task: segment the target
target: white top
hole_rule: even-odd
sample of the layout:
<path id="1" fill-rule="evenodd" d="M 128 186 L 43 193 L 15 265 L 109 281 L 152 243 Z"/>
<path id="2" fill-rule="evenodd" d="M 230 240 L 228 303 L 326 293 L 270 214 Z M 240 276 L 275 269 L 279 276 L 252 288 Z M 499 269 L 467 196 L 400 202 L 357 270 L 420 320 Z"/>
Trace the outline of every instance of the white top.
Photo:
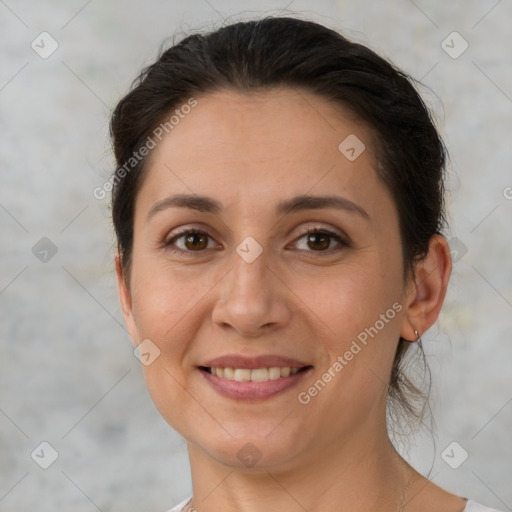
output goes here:
<path id="1" fill-rule="evenodd" d="M 484 506 L 472 500 L 468 500 L 465 509 L 461 512 L 500 512 L 498 510 Z M 166 512 L 184 512 L 186 506 L 191 500 L 191 498 L 188 498 L 171 509 Z"/>

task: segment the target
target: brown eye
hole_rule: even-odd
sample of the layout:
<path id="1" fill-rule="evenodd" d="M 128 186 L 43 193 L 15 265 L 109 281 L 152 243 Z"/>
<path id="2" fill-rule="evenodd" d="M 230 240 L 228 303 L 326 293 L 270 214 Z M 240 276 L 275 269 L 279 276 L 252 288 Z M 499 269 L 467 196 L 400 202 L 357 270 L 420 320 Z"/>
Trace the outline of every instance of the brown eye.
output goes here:
<path id="1" fill-rule="evenodd" d="M 309 247 L 316 250 L 317 249 L 323 250 L 324 249 L 328 249 L 331 241 L 330 235 L 323 233 L 310 233 L 307 237 L 308 241 L 307 242 Z"/>
<path id="2" fill-rule="evenodd" d="M 207 240 L 208 236 L 204 234 L 192 233 L 184 238 L 186 248 L 193 250 L 196 249 L 205 249 L 208 244 Z"/>
<path id="3" fill-rule="evenodd" d="M 195 252 L 203 252 L 205 248 L 212 248 L 207 246 L 211 238 L 208 234 L 202 231 L 194 229 L 187 229 L 177 234 L 166 242 L 164 244 L 165 247 L 173 252 L 184 254 L 189 254 Z"/>
<path id="4" fill-rule="evenodd" d="M 329 253 L 338 251 L 350 245 L 339 235 L 326 229 L 313 228 L 308 230 L 300 237 L 296 243 L 301 251 L 306 252 Z M 208 246 L 210 240 L 213 240 L 208 233 L 194 229 L 189 229 L 177 234 L 163 244 L 164 246 L 171 251 L 176 253 L 190 255 L 195 252 L 200 253 L 209 248 L 214 248 L 215 246 Z M 337 247 L 330 248 L 333 240 L 337 243 Z M 299 243 L 302 239 L 306 242 Z"/>
<path id="5" fill-rule="evenodd" d="M 350 245 L 338 234 L 326 229 L 314 228 L 305 231 L 296 243 L 299 249 L 307 253 L 315 252 L 322 253 L 329 253 L 341 250 L 343 247 L 347 247 Z M 333 240 L 337 243 L 337 247 L 330 247 Z M 302 240 L 306 241 L 301 243 Z"/>

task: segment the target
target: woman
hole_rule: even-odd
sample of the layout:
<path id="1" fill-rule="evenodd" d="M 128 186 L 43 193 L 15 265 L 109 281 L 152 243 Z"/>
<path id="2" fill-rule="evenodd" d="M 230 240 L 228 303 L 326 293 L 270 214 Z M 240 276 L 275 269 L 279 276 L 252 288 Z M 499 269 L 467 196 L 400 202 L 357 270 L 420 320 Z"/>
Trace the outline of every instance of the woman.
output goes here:
<path id="1" fill-rule="evenodd" d="M 408 77 L 367 48 L 311 21 L 274 17 L 234 24 L 205 35 L 191 35 L 170 49 L 144 71 L 113 112 L 111 127 L 117 170 L 113 177 L 113 218 L 117 239 L 116 269 L 123 314 L 133 342 L 138 348 L 149 392 L 165 420 L 187 440 L 194 495 L 172 511 L 337 511 L 472 512 L 492 510 L 433 485 L 402 459 L 388 438 L 389 417 L 405 411 L 414 416 L 418 389 L 401 372 L 404 354 L 438 318 L 451 272 L 450 249 L 441 231 L 444 226 L 443 170 L 447 153 L 427 110 Z"/>

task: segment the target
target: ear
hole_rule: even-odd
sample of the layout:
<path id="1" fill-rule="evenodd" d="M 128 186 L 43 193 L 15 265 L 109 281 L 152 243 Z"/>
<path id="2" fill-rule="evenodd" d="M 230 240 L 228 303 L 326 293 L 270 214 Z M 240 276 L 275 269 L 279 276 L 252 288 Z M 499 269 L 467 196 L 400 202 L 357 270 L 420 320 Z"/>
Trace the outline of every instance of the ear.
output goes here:
<path id="1" fill-rule="evenodd" d="M 430 239 L 428 253 L 424 259 L 415 265 L 414 277 L 408 287 L 405 309 L 405 313 L 400 335 L 407 340 L 416 341 L 417 337 L 414 331 L 418 330 L 419 337 L 434 324 L 442 307 L 452 269 L 452 262 L 450 250 L 447 240 L 441 235 L 436 234 Z"/>
<path id="2" fill-rule="evenodd" d="M 119 253 L 116 253 L 115 258 L 115 265 L 120 302 L 125 324 L 129 332 L 130 337 L 135 346 L 138 339 L 137 330 L 133 315 L 131 293 L 130 288 L 124 274 L 124 271 L 121 263 L 121 259 Z"/>

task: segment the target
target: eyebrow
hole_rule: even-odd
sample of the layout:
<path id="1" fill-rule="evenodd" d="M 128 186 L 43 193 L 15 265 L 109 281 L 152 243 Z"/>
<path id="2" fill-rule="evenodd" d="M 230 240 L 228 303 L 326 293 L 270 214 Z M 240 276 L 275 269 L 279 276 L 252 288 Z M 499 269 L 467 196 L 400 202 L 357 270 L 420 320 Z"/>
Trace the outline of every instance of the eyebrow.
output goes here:
<path id="1" fill-rule="evenodd" d="M 300 195 L 285 200 L 278 203 L 275 210 L 275 214 L 286 214 L 298 211 L 313 209 L 314 210 L 328 208 L 333 208 L 357 214 L 366 220 L 370 220 L 368 213 L 360 206 L 349 199 L 333 195 L 322 196 L 304 195 Z M 174 207 L 179 208 L 187 208 L 201 212 L 217 214 L 221 213 L 223 209 L 222 204 L 214 199 L 204 195 L 177 194 L 163 199 L 155 203 L 149 211 L 146 218 L 146 222 L 158 212 Z"/>

